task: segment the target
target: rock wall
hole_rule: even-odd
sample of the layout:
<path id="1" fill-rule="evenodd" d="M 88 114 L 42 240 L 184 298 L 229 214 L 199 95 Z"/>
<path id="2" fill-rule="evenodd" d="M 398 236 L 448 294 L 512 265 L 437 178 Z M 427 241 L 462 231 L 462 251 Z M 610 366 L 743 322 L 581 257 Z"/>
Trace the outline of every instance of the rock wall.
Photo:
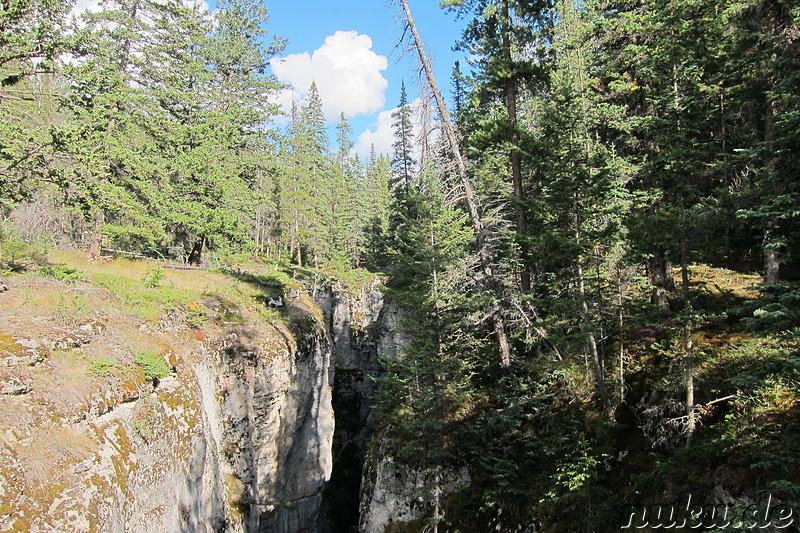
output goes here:
<path id="1" fill-rule="evenodd" d="M 110 320 L 106 331 L 89 334 L 81 343 L 58 352 L 58 362 L 51 355 L 55 333 L 41 329 L 41 339 L 32 339 L 3 333 L 0 361 L 0 531 L 133 532 L 256 532 L 289 533 L 322 531 L 323 488 L 331 476 L 334 425 L 331 382 L 331 340 L 320 310 L 305 294 L 281 303 L 282 320 L 268 324 L 249 320 L 201 335 L 176 321 L 166 328 L 143 323 L 137 332 L 170 347 L 163 355 L 175 369 L 155 386 L 133 371 L 136 365 L 109 368 L 107 377 L 86 378 L 86 363 L 80 361 L 90 345 L 112 351 L 122 325 Z M 66 380 L 64 360 L 81 367 L 75 402 L 59 401 L 58 380 Z"/>
<path id="2" fill-rule="evenodd" d="M 324 509 L 325 532 L 348 532 L 357 530 L 359 519 L 359 506 L 362 472 L 371 433 L 369 423 L 373 414 L 372 405 L 377 384 L 375 379 L 384 372 L 379 362 L 393 342 L 385 340 L 396 334 L 396 330 L 390 329 L 393 316 L 392 306 L 386 305 L 376 281 L 355 293 L 345 291 L 335 286 L 327 286 L 317 293 L 315 298 L 322 310 L 332 340 L 331 378 L 333 389 L 332 400 L 336 423 L 332 446 L 333 464 L 332 476 L 324 491 Z"/>
<path id="3" fill-rule="evenodd" d="M 433 515 L 435 511 L 435 501 L 437 497 L 441 500 L 461 488 L 469 484 L 469 475 L 466 469 L 457 471 L 422 472 L 404 465 L 397 464 L 390 455 L 386 454 L 382 446 L 373 446 L 365 461 L 363 483 L 361 493 L 359 531 L 363 533 L 382 533 L 390 527 L 394 527 L 393 531 L 405 531 L 402 526 Z M 420 531 L 419 524 L 408 530 Z"/>
<path id="4" fill-rule="evenodd" d="M 97 319 L 68 332 L 40 330 L 37 338 L 0 334 L 0 531 L 49 531 L 133 533 L 159 531 L 194 533 L 335 533 L 349 531 L 383 531 L 381 524 L 407 516 L 400 501 L 390 511 L 380 495 L 396 494 L 393 501 L 408 495 L 388 476 L 365 473 L 373 404 L 382 357 L 395 357 L 406 340 L 399 325 L 401 311 L 384 301 L 378 280 L 356 292 L 328 285 L 309 295 L 302 291 L 274 300 L 282 319 L 267 323 L 258 318 L 258 309 L 243 310 L 239 320 L 202 331 L 190 328 L 179 313 L 171 313 L 156 324 L 123 325 L 116 317 Z M 74 398 L 57 398 L 57 381 L 66 379 L 64 363 L 111 353 L 124 362 L 120 338 L 140 335 L 165 348 L 161 354 L 174 371 L 155 386 L 126 366 L 100 378 L 86 379 L 84 360 L 82 384 Z M 218 303 L 204 302 L 210 316 Z"/>

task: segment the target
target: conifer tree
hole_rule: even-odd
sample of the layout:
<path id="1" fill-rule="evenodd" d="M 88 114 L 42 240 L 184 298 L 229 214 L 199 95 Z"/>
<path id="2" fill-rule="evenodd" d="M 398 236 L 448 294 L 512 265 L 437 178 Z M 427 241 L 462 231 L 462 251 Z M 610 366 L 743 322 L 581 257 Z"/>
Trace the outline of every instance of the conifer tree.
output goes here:
<path id="1" fill-rule="evenodd" d="M 141 66 L 146 40 L 155 38 L 149 22 L 158 19 L 158 13 L 139 0 L 114 0 L 104 4 L 101 11 L 84 13 L 86 25 L 81 33 L 82 45 L 78 61 L 66 71 L 71 89 L 65 97 L 65 105 L 71 112 L 71 118 L 58 129 L 58 150 L 68 155 L 72 161 L 67 172 L 69 201 L 80 203 L 91 220 L 90 254 L 99 256 L 104 234 L 109 235 L 118 246 L 151 249 L 164 235 L 163 225 L 158 212 L 159 198 L 165 182 L 157 183 L 159 173 L 149 166 L 147 157 L 142 155 L 152 149 L 147 131 L 141 128 L 145 90 Z"/>
<path id="2" fill-rule="evenodd" d="M 308 237 L 307 244 L 315 268 L 319 266 L 322 259 L 330 257 L 331 249 L 325 222 L 330 220 L 330 152 L 321 99 L 315 82 L 313 80 L 302 109 L 301 124 L 303 139 L 303 164 L 305 171 L 304 184 L 310 203 L 311 215 L 308 219 Z"/>
<path id="3" fill-rule="evenodd" d="M 368 265 L 375 267 L 384 264 L 386 259 L 385 255 L 386 235 L 389 225 L 389 207 L 392 201 L 392 196 L 390 185 L 392 178 L 391 162 L 388 156 L 382 154 L 378 157 L 373 143 L 371 150 L 364 177 L 363 192 L 365 202 L 364 221 L 365 260 Z"/>
<path id="4" fill-rule="evenodd" d="M 4 3 L 0 9 L 0 114 L 0 192 L 0 204 L 28 196 L 32 188 L 51 181 L 61 182 L 63 178 L 57 167 L 50 162 L 53 140 L 49 134 L 47 125 L 56 107 L 52 74 L 56 71 L 59 57 L 64 51 L 72 48 L 69 37 L 70 30 L 66 15 L 71 7 L 71 2 L 60 0 L 22 0 Z"/>
<path id="5" fill-rule="evenodd" d="M 412 156 L 413 142 L 412 109 L 409 103 L 404 81 L 401 85 L 400 98 L 397 109 L 392 113 L 393 123 L 393 136 L 394 134 L 392 165 L 393 171 L 393 179 L 392 186 L 395 191 L 395 197 L 400 198 L 409 194 L 414 175 L 416 162 Z"/>

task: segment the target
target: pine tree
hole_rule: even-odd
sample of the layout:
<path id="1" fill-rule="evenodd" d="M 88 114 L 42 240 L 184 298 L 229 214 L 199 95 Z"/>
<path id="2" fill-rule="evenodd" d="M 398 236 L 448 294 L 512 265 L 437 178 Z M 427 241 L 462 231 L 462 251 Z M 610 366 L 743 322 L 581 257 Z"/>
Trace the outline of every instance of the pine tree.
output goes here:
<path id="1" fill-rule="evenodd" d="M 412 152 L 413 142 L 412 109 L 408 101 L 405 85 L 402 81 L 401 86 L 400 98 L 397 109 L 392 113 L 394 138 L 392 163 L 393 173 L 392 187 L 395 191 L 396 198 L 402 202 L 402 198 L 408 196 L 413 181 L 416 162 L 413 157 Z"/>
<path id="2" fill-rule="evenodd" d="M 386 264 L 385 250 L 386 236 L 389 225 L 389 209 L 392 199 L 390 185 L 392 178 L 391 162 L 388 156 L 382 154 L 377 157 L 374 144 L 371 147 L 369 160 L 367 164 L 363 185 L 364 211 L 364 218 L 365 262 L 370 266 L 375 267 Z"/>
<path id="3" fill-rule="evenodd" d="M 312 82 L 302 110 L 301 126 L 304 138 L 304 164 L 306 173 L 304 186 L 311 201 L 311 215 L 308 219 L 308 239 L 307 243 L 314 267 L 318 268 L 321 260 L 329 258 L 332 250 L 328 235 L 329 223 L 331 219 L 330 152 L 321 99 L 315 82 Z"/>
<path id="4" fill-rule="evenodd" d="M 543 40 L 537 32 L 550 25 L 550 2 L 522 2 L 514 0 L 445 0 L 441 6 L 474 13 L 475 17 L 470 23 L 459 46 L 473 54 L 477 68 L 477 90 L 475 96 L 481 108 L 490 109 L 497 103 L 502 106 L 504 114 L 502 121 L 498 120 L 497 113 L 492 110 L 476 133 L 483 136 L 489 133 L 487 149 L 495 151 L 499 148 L 507 153 L 507 168 L 500 171 L 508 173 L 514 202 L 509 205 L 513 212 L 516 245 L 519 255 L 519 285 L 523 295 L 531 292 L 531 251 L 527 241 L 527 217 L 525 203 L 529 188 L 523 181 L 523 159 L 531 148 L 522 143 L 526 136 L 519 126 L 520 86 L 537 87 L 542 83 L 543 76 L 539 64 Z"/>
<path id="5" fill-rule="evenodd" d="M 73 47 L 69 40 L 70 29 L 66 16 L 71 7 L 71 2 L 56 0 L 22 0 L 4 3 L 0 10 L 0 114 L 0 205 L 29 196 L 32 188 L 43 183 L 56 181 L 63 184 L 63 176 L 49 158 L 53 141 L 46 124 L 53 118 L 56 106 L 52 74 L 57 70 L 59 55 Z"/>
<path id="6" fill-rule="evenodd" d="M 72 158 L 67 174 L 69 200 L 81 204 L 92 225 L 89 253 L 98 256 L 105 235 L 109 235 L 117 246 L 149 250 L 164 236 L 163 224 L 158 215 L 159 192 L 163 187 L 154 176 L 147 157 L 142 155 L 150 150 L 148 132 L 140 126 L 144 123 L 142 101 L 146 89 L 133 81 L 142 83 L 140 58 L 153 29 L 144 20 L 157 18 L 157 14 L 138 0 L 108 1 L 100 12 L 84 14 L 86 25 L 81 33 L 82 47 L 77 63 L 66 71 L 71 90 L 66 96 L 65 106 L 71 111 L 71 119 L 57 129 L 58 150 Z"/>
<path id="7" fill-rule="evenodd" d="M 780 281 L 780 264 L 800 246 L 800 196 L 798 168 L 800 149 L 798 138 L 800 126 L 800 63 L 796 51 L 796 38 L 786 38 L 800 31 L 800 23 L 787 4 L 751 0 L 732 4 L 728 22 L 731 36 L 726 75 L 732 80 L 731 84 L 727 131 L 737 133 L 735 141 L 740 148 L 732 160 L 731 174 L 745 177 L 741 192 L 735 200 L 739 208 L 736 215 L 742 223 L 741 232 L 759 232 L 753 236 L 762 252 L 765 285 L 774 285 Z"/>

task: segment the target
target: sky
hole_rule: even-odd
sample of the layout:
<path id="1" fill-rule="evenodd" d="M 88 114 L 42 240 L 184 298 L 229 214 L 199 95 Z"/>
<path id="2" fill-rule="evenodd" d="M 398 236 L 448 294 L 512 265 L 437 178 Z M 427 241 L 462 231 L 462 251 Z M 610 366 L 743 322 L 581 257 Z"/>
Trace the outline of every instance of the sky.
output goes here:
<path id="1" fill-rule="evenodd" d="M 313 81 L 317 84 L 326 116 L 332 125 L 338 121 L 340 113 L 344 112 L 353 127 L 357 153 L 364 159 L 369 154 L 370 144 L 374 143 L 378 152 L 390 153 L 392 140 L 391 113 L 399 103 L 401 80 L 406 82 L 409 102 L 417 99 L 419 90 L 415 50 L 405 50 L 397 44 L 404 30 L 399 18 L 400 6 L 389 7 L 389 0 L 264 0 L 270 16 L 267 26 L 268 33 L 288 39 L 286 50 L 271 65 L 273 72 L 282 82 L 291 84 L 294 92 L 282 95 L 282 104 L 289 106 L 293 97 L 301 101 Z M 438 7 L 438 0 L 408 0 L 423 40 L 434 63 L 434 69 L 443 91 L 449 91 L 451 72 L 455 61 L 460 59 L 463 65 L 464 53 L 451 50 L 460 37 L 466 21 Z"/>

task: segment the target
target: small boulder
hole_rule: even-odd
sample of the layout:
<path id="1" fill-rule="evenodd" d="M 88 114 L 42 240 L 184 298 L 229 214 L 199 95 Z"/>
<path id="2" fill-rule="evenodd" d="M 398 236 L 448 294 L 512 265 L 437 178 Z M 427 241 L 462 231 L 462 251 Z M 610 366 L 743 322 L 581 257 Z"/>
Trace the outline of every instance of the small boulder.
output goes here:
<path id="1" fill-rule="evenodd" d="M 64 332 L 61 337 L 55 340 L 54 343 L 55 348 L 65 350 L 73 348 L 77 348 L 90 343 L 91 341 L 91 334 L 80 328 L 76 329 L 76 330 Z"/>

